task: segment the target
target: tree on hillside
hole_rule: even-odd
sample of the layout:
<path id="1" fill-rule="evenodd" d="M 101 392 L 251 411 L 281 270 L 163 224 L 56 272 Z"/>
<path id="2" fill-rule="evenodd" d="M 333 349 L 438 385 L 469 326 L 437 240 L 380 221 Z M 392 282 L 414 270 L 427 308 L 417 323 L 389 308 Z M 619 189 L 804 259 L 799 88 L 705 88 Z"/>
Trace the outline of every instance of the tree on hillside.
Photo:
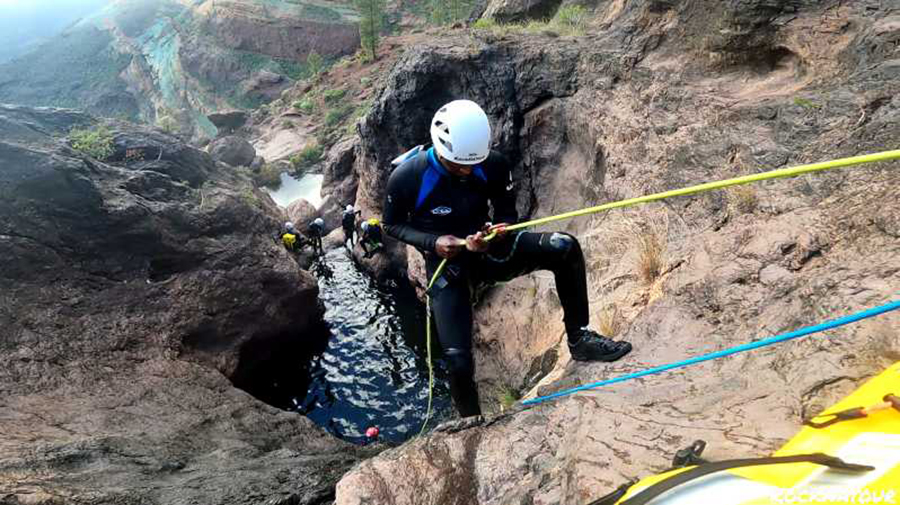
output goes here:
<path id="1" fill-rule="evenodd" d="M 307 57 L 307 67 L 311 76 L 311 77 L 315 78 L 322 70 L 324 66 L 324 62 L 322 57 L 315 50 L 311 50 Z"/>
<path id="2" fill-rule="evenodd" d="M 380 34 L 382 27 L 385 8 L 385 0 L 356 0 L 357 7 L 361 16 L 359 24 L 359 28 L 362 48 L 371 60 L 377 59 L 377 50 Z"/>

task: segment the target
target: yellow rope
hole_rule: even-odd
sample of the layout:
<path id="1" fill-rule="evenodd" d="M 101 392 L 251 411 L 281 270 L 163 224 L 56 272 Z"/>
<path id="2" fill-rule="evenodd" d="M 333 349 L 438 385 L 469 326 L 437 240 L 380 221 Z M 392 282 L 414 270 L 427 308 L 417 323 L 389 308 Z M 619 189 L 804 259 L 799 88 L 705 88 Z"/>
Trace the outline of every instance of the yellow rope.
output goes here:
<path id="1" fill-rule="evenodd" d="M 612 209 L 628 207 L 678 196 L 685 196 L 728 187 L 779 178 L 792 177 L 808 173 L 830 169 L 847 167 L 870 163 L 900 159 L 900 149 L 873 154 L 857 156 L 781 169 L 687 187 L 619 201 L 519 223 L 506 227 L 506 231 L 513 231 L 548 223 L 593 214 Z M 427 414 L 420 433 L 423 433 L 431 414 L 431 403 L 433 392 L 433 371 L 431 361 L 431 323 L 430 298 L 426 291 L 427 321 L 428 327 L 426 335 L 429 357 L 429 400 Z M 448 260 L 444 259 L 439 265 L 428 284 L 428 291 L 442 272 Z M 497 233 L 490 233 L 484 240 L 492 240 Z M 465 240 L 461 240 L 458 245 L 466 245 Z"/>
<path id="2" fill-rule="evenodd" d="M 880 153 L 858 156 L 776 170 L 683 188 L 619 201 L 516 224 L 507 227 L 507 232 L 561 220 L 582 216 L 612 209 L 633 206 L 639 204 L 680 196 L 690 195 L 727 187 L 778 178 L 792 177 L 812 172 L 876 162 L 892 160 L 900 158 L 900 150 L 893 150 Z"/>
<path id="3" fill-rule="evenodd" d="M 447 262 L 446 259 L 442 261 L 432 277 L 426 289 L 426 343 L 428 363 L 429 377 L 428 402 L 426 416 L 419 435 L 423 434 L 432 413 L 434 373 L 433 366 L 431 336 L 432 332 L 431 315 L 431 299 L 428 293 L 436 280 L 442 272 Z"/>

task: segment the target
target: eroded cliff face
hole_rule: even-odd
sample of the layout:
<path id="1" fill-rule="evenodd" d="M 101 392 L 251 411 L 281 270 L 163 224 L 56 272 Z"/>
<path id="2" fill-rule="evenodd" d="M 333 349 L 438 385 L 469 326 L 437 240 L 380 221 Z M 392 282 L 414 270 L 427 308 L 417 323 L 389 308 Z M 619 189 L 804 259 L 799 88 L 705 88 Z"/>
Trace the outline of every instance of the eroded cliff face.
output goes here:
<path id="1" fill-rule="evenodd" d="M 294 81 L 306 75 L 306 59 L 311 50 L 328 59 L 354 53 L 360 44 L 354 9 L 340 3 L 309 4 L 285 1 L 243 0 L 239 1 L 145 0 L 119 0 L 83 20 L 29 54 L 0 67 L 0 101 L 27 105 L 75 107 L 108 117 L 122 117 L 157 124 L 166 129 L 199 138 L 212 138 L 218 132 L 206 116 L 219 110 L 255 108 L 280 96 Z"/>
<path id="2" fill-rule="evenodd" d="M 893 7 L 882 2 L 609 2 L 597 2 L 594 22 L 583 37 L 560 37 L 471 30 L 412 48 L 394 69 L 370 114 L 360 123 L 361 147 L 356 158 L 357 203 L 374 215 L 380 210 L 391 157 L 427 140 L 428 122 L 437 107 L 456 97 L 477 100 L 492 118 L 495 146 L 514 160 L 522 215 L 539 217 L 607 202 L 791 165 L 892 149 L 900 132 L 898 21 Z M 552 276 L 541 272 L 488 291 L 477 304 L 475 336 L 477 375 L 487 404 L 492 391 L 506 386 L 531 396 L 614 376 L 751 341 L 884 303 L 893 297 L 900 282 L 900 204 L 896 163 L 884 163 L 721 191 L 549 225 L 578 235 L 587 256 L 593 326 L 635 344 L 633 353 L 617 364 L 575 364 L 568 357 Z M 698 438 L 708 440 L 711 459 L 768 454 L 796 431 L 802 418 L 818 411 L 900 356 L 900 318 L 888 315 L 819 336 L 553 402 L 454 433 L 435 433 L 361 464 L 338 484 L 337 503 L 583 504 L 633 478 L 666 468 L 674 451 Z M 394 245 L 395 266 L 407 264 L 407 248 Z M 409 260 L 409 272 L 422 272 Z"/>
<path id="3" fill-rule="evenodd" d="M 361 455 L 353 446 L 337 441 L 304 417 L 265 405 L 232 386 L 287 338 L 312 341 L 323 338 L 316 283 L 270 235 L 280 225 L 273 202 L 244 176 L 166 134 L 113 121 L 114 153 L 103 163 L 71 150 L 63 138 L 72 127 L 90 127 L 96 120 L 78 111 L 1 106 L 0 111 L 0 255 L 3 259 L 0 299 L 0 433 L 0 500 L 4 503 L 320 503 L 333 493 L 334 481 Z"/>

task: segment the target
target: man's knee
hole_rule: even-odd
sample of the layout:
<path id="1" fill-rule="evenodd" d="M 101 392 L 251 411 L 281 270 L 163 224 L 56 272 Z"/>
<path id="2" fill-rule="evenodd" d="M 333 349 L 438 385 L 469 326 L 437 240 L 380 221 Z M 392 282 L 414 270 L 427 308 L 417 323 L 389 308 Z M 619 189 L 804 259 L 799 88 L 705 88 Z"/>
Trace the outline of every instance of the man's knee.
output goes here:
<path id="1" fill-rule="evenodd" d="M 563 260 L 568 260 L 576 251 L 580 251 L 580 246 L 576 238 L 570 234 L 558 232 L 554 232 L 549 237 L 545 237 L 544 245 L 546 250 Z"/>
<path id="2" fill-rule="evenodd" d="M 471 377 L 474 373 L 474 362 L 470 349 L 449 348 L 444 351 L 449 370 L 452 374 Z"/>

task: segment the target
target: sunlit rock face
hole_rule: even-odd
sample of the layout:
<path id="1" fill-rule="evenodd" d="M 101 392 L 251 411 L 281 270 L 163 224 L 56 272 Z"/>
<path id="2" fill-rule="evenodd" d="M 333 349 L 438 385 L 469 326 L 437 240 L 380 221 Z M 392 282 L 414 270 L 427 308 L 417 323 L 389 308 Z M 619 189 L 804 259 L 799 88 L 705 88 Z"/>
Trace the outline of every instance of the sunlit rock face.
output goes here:
<path id="1" fill-rule="evenodd" d="M 685 1 L 587 2 L 592 19 L 581 36 L 562 36 L 551 27 L 525 35 L 512 29 L 459 32 L 411 48 L 395 67 L 371 111 L 360 124 L 361 146 L 355 157 L 357 204 L 371 214 L 380 213 L 391 158 L 428 140 L 429 121 L 436 109 L 455 98 L 479 101 L 492 120 L 494 147 L 511 157 L 522 216 L 541 217 L 604 203 L 793 165 L 894 149 L 900 132 L 900 75 L 895 42 L 900 32 L 897 16 L 883 1 L 845 2 Z M 496 413 L 504 390 L 535 396 L 738 345 L 895 300 L 900 278 L 900 201 L 897 190 L 897 161 L 770 182 L 545 225 L 542 230 L 566 230 L 579 238 L 586 257 L 592 326 L 635 345 L 633 353 L 612 364 L 581 364 L 570 361 L 552 274 L 541 272 L 489 290 L 476 301 L 474 349 L 483 410 Z M 826 334 L 558 400 L 465 429 L 432 434 L 360 464 L 338 484 L 336 504 L 586 504 L 630 480 L 668 468 L 674 452 L 699 438 L 707 441 L 710 460 L 768 455 L 801 427 L 801 420 L 824 408 L 900 357 L 899 316 L 888 315 Z M 421 286 L 421 267 L 405 247 L 397 245 L 390 269 L 402 265 Z M 521 2 L 521 16 L 537 10 L 534 2 Z M 496 5 L 514 12 L 513 1 Z"/>

